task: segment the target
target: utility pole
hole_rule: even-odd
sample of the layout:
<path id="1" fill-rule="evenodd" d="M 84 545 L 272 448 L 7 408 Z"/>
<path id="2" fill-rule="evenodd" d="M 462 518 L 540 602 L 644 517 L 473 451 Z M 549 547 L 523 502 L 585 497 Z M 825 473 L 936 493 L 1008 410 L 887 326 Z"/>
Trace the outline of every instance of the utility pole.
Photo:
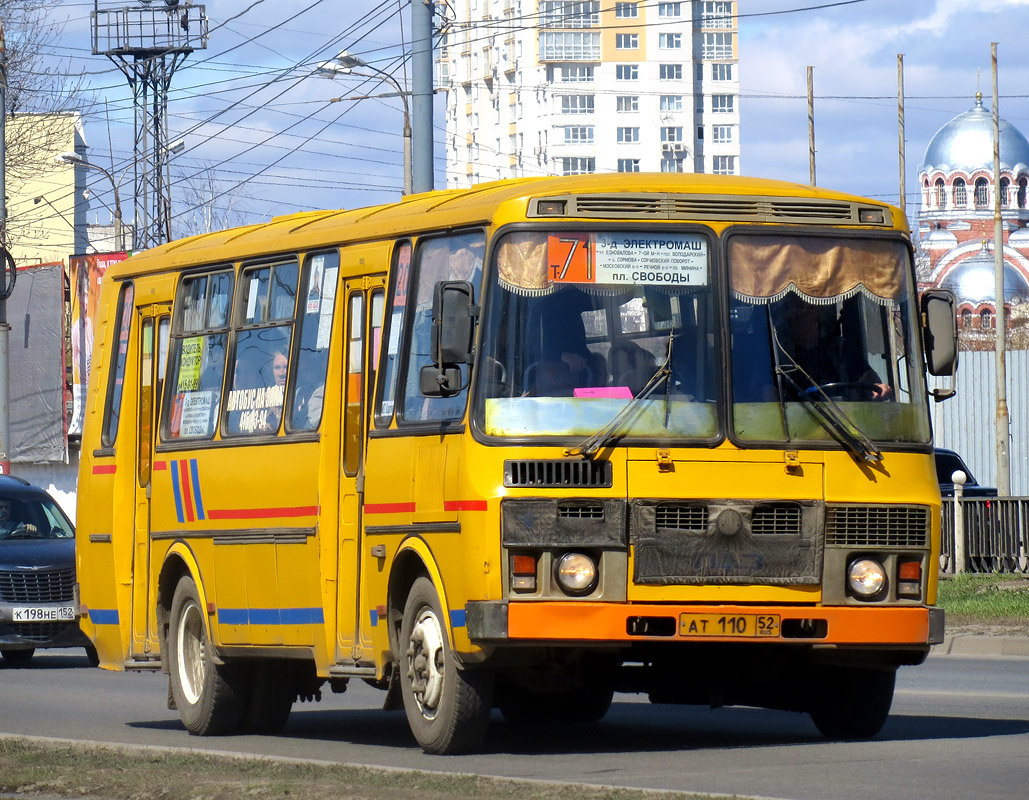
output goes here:
<path id="1" fill-rule="evenodd" d="M 899 147 L 899 208 L 906 214 L 906 174 L 905 151 L 905 122 L 904 89 L 903 54 L 898 54 L 897 58 L 898 74 L 898 125 Z"/>
<path id="2" fill-rule="evenodd" d="M 997 42 L 991 44 L 993 105 L 994 251 L 996 315 L 995 345 L 996 357 L 996 393 L 995 430 L 996 454 L 996 487 L 1000 496 L 1010 496 L 1009 451 L 1009 416 L 1006 395 L 1006 323 L 1004 283 L 1003 232 L 1001 204 L 998 69 Z"/>
<path id="3" fill-rule="evenodd" d="M 0 473 L 7 475 L 11 473 L 10 456 L 9 395 L 9 326 L 7 320 L 6 301 L 14 287 L 15 275 L 14 265 L 6 246 L 6 223 L 7 219 L 5 162 L 7 74 L 6 46 L 2 20 L 0 20 L 0 258 L 2 262 L 0 266 Z"/>
<path id="4" fill-rule="evenodd" d="M 813 78 L 813 66 L 807 66 L 807 93 L 808 115 L 809 153 L 809 162 L 810 186 L 816 186 L 815 153 L 814 113 Z"/>
<path id="5" fill-rule="evenodd" d="M 411 4 L 412 38 L 412 192 L 417 193 L 431 191 L 434 187 L 433 119 L 433 61 L 432 26 L 433 4 L 430 0 L 414 0 Z"/>

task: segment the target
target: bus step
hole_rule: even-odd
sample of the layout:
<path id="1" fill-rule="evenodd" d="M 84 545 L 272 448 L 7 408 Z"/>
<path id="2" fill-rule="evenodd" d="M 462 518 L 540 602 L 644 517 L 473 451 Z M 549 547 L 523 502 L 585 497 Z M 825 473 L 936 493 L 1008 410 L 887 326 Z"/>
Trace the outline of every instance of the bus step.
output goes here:
<path id="1" fill-rule="evenodd" d="M 329 677 L 347 677 L 372 678 L 376 677 L 376 669 L 374 665 L 364 664 L 337 664 L 329 668 Z"/>
<path id="2" fill-rule="evenodd" d="M 129 659 L 123 662 L 123 666 L 126 671 L 150 670 L 157 671 L 161 669 L 161 659 L 151 660 L 146 659 L 140 660 Z"/>

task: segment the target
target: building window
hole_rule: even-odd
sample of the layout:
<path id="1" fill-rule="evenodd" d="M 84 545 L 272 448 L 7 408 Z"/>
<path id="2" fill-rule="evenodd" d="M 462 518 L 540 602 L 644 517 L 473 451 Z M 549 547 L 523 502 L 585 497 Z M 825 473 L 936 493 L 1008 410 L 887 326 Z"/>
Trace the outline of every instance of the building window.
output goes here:
<path id="1" fill-rule="evenodd" d="M 616 132 L 617 136 L 617 141 L 620 143 L 636 143 L 640 141 L 640 127 L 618 127 Z"/>
<path id="2" fill-rule="evenodd" d="M 599 27 L 600 0 L 588 0 L 584 2 L 580 0 L 545 0 L 540 4 L 541 12 L 541 27 L 554 28 L 584 28 Z"/>
<path id="3" fill-rule="evenodd" d="M 637 112 L 639 109 L 639 96 L 617 96 L 616 101 L 616 107 L 618 112 Z"/>
<path id="4" fill-rule="evenodd" d="M 1027 190 L 1029 190 L 1029 179 L 1023 177 L 1019 179 L 1017 195 L 1017 204 L 1018 208 L 1023 209 L 1027 207 Z"/>
<path id="5" fill-rule="evenodd" d="M 971 310 L 967 309 L 963 309 L 961 313 L 961 317 L 962 327 L 966 329 L 971 329 L 972 325 L 972 318 L 973 316 Z"/>
<path id="6" fill-rule="evenodd" d="M 615 14 L 616 18 L 638 18 L 638 4 L 634 2 L 615 2 Z"/>
<path id="7" fill-rule="evenodd" d="M 659 102 L 661 112 L 678 112 L 682 111 L 683 105 L 683 99 L 682 95 L 661 95 Z"/>
<path id="8" fill-rule="evenodd" d="M 936 180 L 935 185 L 935 195 L 937 208 L 943 210 L 946 206 L 946 193 L 945 184 L 942 178 Z"/>
<path id="9" fill-rule="evenodd" d="M 661 128 L 661 142 L 680 142 L 684 141 L 683 136 L 683 128 L 680 126 L 665 126 Z"/>
<path id="10" fill-rule="evenodd" d="M 617 50 L 638 49 L 639 45 L 639 33 L 617 33 L 615 39 L 615 46 Z"/>
<path id="11" fill-rule="evenodd" d="M 975 180 L 974 187 L 974 202 L 976 208 L 986 208 L 989 203 L 989 195 L 988 182 L 985 178 L 981 177 Z"/>
<path id="12" fill-rule="evenodd" d="M 659 17 L 664 18 L 676 18 L 681 16 L 681 2 L 663 2 L 658 4 Z"/>
<path id="13" fill-rule="evenodd" d="M 701 57 L 706 60 L 717 59 L 728 59 L 733 57 L 733 33 L 704 33 L 702 42 Z"/>
<path id="14" fill-rule="evenodd" d="M 659 80 L 682 80 L 682 64 L 661 64 L 659 67 Z"/>
<path id="15" fill-rule="evenodd" d="M 732 113 L 734 110 L 734 95 L 712 95 L 712 113 Z"/>
<path id="16" fill-rule="evenodd" d="M 640 172 L 640 159 L 635 159 L 621 158 L 617 160 L 617 172 Z"/>
<path id="17" fill-rule="evenodd" d="M 566 176 L 570 175 L 585 174 L 590 174 L 595 172 L 595 158 L 591 157 L 565 157 L 561 159 L 562 165 L 562 174 Z"/>
<path id="18" fill-rule="evenodd" d="M 730 125 L 714 125 L 712 128 L 712 141 L 715 143 L 730 143 L 734 141 L 734 126 Z"/>
<path id="19" fill-rule="evenodd" d="M 733 26 L 732 5 L 728 0 L 721 2 L 703 2 L 701 9 L 701 26 L 704 28 L 730 28 Z"/>
<path id="20" fill-rule="evenodd" d="M 594 95 L 560 95 L 560 108 L 562 114 L 592 114 L 594 111 Z"/>
<path id="21" fill-rule="evenodd" d="M 591 65 L 570 65 L 558 67 L 558 78 L 559 82 L 594 82 L 594 67 Z"/>
<path id="22" fill-rule="evenodd" d="M 735 156 L 714 156 L 712 160 L 713 170 L 713 174 L 731 175 L 735 174 Z"/>
<path id="23" fill-rule="evenodd" d="M 616 66 L 616 80 L 624 81 L 625 80 L 637 80 L 639 76 L 639 69 L 637 64 L 620 64 Z"/>
<path id="24" fill-rule="evenodd" d="M 1000 185 L 1000 204 L 1002 208 L 1006 208 L 1009 204 L 1010 182 L 1009 178 L 1001 178 Z"/>
<path id="25" fill-rule="evenodd" d="M 659 33 L 659 49 L 681 49 L 682 45 L 682 33 Z"/>
<path id="26" fill-rule="evenodd" d="M 980 328 L 983 330 L 988 330 L 994 328 L 993 313 L 990 309 L 983 309 L 980 313 Z"/>
<path id="27" fill-rule="evenodd" d="M 594 126 L 565 126 L 563 129 L 564 136 L 563 141 L 566 144 L 592 144 L 594 141 Z"/>
<path id="28" fill-rule="evenodd" d="M 953 184 L 953 205 L 957 208 L 964 208 L 967 204 L 967 197 L 966 184 L 962 178 L 956 178 Z"/>
<path id="29" fill-rule="evenodd" d="M 600 32 L 545 32 L 540 33 L 540 59 L 544 61 L 569 61 L 600 60 Z"/>
<path id="30" fill-rule="evenodd" d="M 712 64 L 712 79 L 715 81 L 729 81 L 733 80 L 733 65 L 731 64 L 717 63 L 719 64 Z"/>
<path id="31" fill-rule="evenodd" d="M 684 157 L 666 155 L 662 157 L 660 164 L 660 171 L 663 173 L 684 172 Z"/>

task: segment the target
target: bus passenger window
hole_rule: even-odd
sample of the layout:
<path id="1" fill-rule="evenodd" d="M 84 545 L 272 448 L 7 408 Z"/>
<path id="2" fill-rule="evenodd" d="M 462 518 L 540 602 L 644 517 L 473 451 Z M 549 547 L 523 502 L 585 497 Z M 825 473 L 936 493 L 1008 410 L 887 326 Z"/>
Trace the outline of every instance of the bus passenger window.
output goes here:
<path id="1" fill-rule="evenodd" d="M 109 379 L 102 443 L 108 447 L 114 445 L 119 425 L 120 413 L 133 309 L 134 288 L 132 283 L 126 283 L 121 289 L 116 319 L 116 330 L 114 340 L 116 350 Z"/>
<path id="2" fill-rule="evenodd" d="M 326 375 L 339 265 L 338 252 L 312 254 L 307 260 L 300 294 L 301 300 L 298 317 L 296 379 L 290 404 L 291 412 L 288 428 L 293 431 L 315 430 L 319 426 L 322 414 Z"/>
<path id="3" fill-rule="evenodd" d="M 212 437 L 216 431 L 224 378 L 224 367 L 228 342 L 228 313 L 232 292 L 232 272 L 224 269 L 219 272 L 190 276 L 180 284 L 171 335 L 170 352 L 171 368 L 169 376 L 163 436 L 167 439 L 196 439 Z"/>
<path id="4" fill-rule="evenodd" d="M 394 251 L 391 273 L 391 283 L 394 288 L 392 295 L 392 308 L 387 324 L 386 339 L 387 343 L 386 352 L 382 354 L 377 352 L 374 363 L 379 364 L 379 356 L 381 355 L 379 382 L 377 389 L 377 404 L 375 416 L 375 425 L 379 428 L 388 428 L 394 413 L 401 337 L 403 332 L 409 284 L 412 248 L 410 242 L 403 242 L 398 245 Z"/>

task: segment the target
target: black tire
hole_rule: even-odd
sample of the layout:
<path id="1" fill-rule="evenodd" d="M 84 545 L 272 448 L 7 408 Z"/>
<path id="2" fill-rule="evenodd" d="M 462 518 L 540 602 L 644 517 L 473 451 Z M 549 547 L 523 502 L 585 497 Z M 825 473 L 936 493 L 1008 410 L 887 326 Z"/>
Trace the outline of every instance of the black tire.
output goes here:
<path id="1" fill-rule="evenodd" d="M 406 601 L 399 640 L 400 678 L 403 701 L 410 729 L 425 753 L 446 755 L 469 752 L 478 749 L 485 735 L 492 705 L 495 672 L 490 668 L 461 669 L 452 653 L 440 604 L 429 578 L 420 577 L 414 583 Z"/>
<path id="2" fill-rule="evenodd" d="M 896 668 L 881 669 L 838 667 L 821 667 L 816 676 L 813 702 L 809 712 L 812 720 L 821 733 L 828 738 L 845 740 L 870 738 L 879 732 L 889 716 L 894 692 L 896 673 Z"/>
<path id="3" fill-rule="evenodd" d="M 25 666 L 30 662 L 33 657 L 35 651 L 34 647 L 25 649 L 4 649 L 0 650 L 0 654 L 6 663 L 13 667 L 20 667 Z"/>
<path id="4" fill-rule="evenodd" d="M 598 722 L 606 715 L 613 699 L 613 688 L 601 686 L 592 686 L 560 692 L 536 692 L 516 686 L 507 685 L 498 695 L 496 705 L 507 722 L 521 726 L 545 724 L 590 724 Z"/>
<path id="5" fill-rule="evenodd" d="M 294 671 L 291 664 L 273 661 L 254 663 L 249 668 L 250 674 L 248 696 L 242 719 L 242 730 L 249 733 L 268 735 L 276 734 L 283 729 L 288 721 L 296 694 Z"/>
<path id="6" fill-rule="evenodd" d="M 212 649 L 207 633 L 206 614 L 200 603 L 198 591 L 193 580 L 189 576 L 181 578 L 173 594 L 168 642 L 172 694 L 183 724 L 192 735 L 223 735 L 238 732 L 246 696 L 246 671 L 237 666 L 218 665 L 214 663 Z"/>
<path id="7" fill-rule="evenodd" d="M 561 717 L 566 722 L 578 724 L 592 724 L 600 721 L 607 714 L 613 699 L 613 689 L 608 686 L 594 686 L 580 689 L 565 693 L 562 700 Z"/>
<path id="8" fill-rule="evenodd" d="M 87 660 L 90 666 L 94 668 L 98 667 L 100 662 L 99 655 L 94 645 L 87 645 L 85 648 L 85 652 Z"/>

